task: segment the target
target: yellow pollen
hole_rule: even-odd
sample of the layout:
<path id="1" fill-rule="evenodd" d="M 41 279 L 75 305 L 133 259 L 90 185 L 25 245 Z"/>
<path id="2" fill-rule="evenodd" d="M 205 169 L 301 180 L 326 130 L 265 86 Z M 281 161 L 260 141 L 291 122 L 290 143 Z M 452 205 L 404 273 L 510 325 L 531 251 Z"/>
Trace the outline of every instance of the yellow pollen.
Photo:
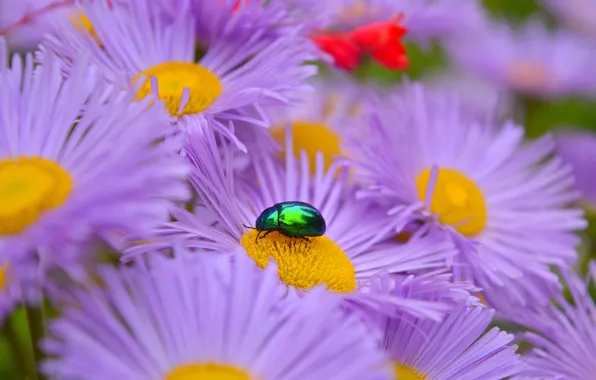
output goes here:
<path id="1" fill-rule="evenodd" d="M 487 210 L 483 194 L 477 184 L 458 171 L 446 168 L 440 168 L 430 204 L 430 210 L 432 214 L 437 214 L 440 221 L 445 224 L 453 226 L 457 231 L 466 236 L 473 236 L 479 234 L 484 230 L 487 220 Z M 424 201 L 430 177 L 431 169 L 426 169 L 417 177 L 416 182 L 419 198 Z"/>
<path id="2" fill-rule="evenodd" d="M 89 34 L 100 46 L 101 42 L 96 31 L 88 17 L 81 11 L 77 11 L 75 14 L 70 16 L 69 18 L 78 31 L 82 33 L 85 32 Z"/>
<path id="3" fill-rule="evenodd" d="M 153 92 L 150 79 L 152 76 L 156 77 L 158 85 L 158 98 L 163 101 L 168 110 L 172 116 L 180 116 L 200 113 L 206 110 L 223 92 L 223 88 L 218 76 L 206 68 L 198 64 L 191 62 L 166 62 L 152 67 L 134 76 L 132 80 L 133 85 L 142 75 L 147 78 L 137 93 L 137 98 L 142 99 Z M 188 88 L 190 95 L 188 100 L 181 112 L 180 109 L 184 88 Z"/>
<path id="4" fill-rule="evenodd" d="M 5 289 L 9 280 L 9 275 L 7 272 L 8 267 L 8 263 L 6 262 L 1 265 L 0 266 L 0 291 Z"/>
<path id="5" fill-rule="evenodd" d="M 251 230 L 241 237 L 241 243 L 244 247 L 249 257 L 253 259 L 259 267 L 266 268 L 272 257 L 278 266 L 278 274 L 281 280 L 286 284 L 301 290 L 307 290 L 318 285 L 325 284 L 328 290 L 340 293 L 348 293 L 356 290 L 356 280 L 355 269 L 350 260 L 341 248 L 334 242 L 326 236 L 314 237 L 309 238 L 310 242 L 302 239 L 287 237 L 277 232 L 273 232 L 263 238 L 256 239 L 259 231 Z"/>
<path id="6" fill-rule="evenodd" d="M 54 162 L 40 157 L 22 157 L 14 159 L 0 159 L 0 235 L 19 233 L 38 220 L 44 212 L 58 207 L 64 203 L 73 188 L 73 182 L 71 176 L 64 169 Z"/>
<path id="7" fill-rule="evenodd" d="M 310 171 L 314 174 L 316 170 L 316 155 L 317 151 L 323 152 L 325 169 L 328 169 L 336 156 L 340 155 L 340 137 L 325 125 L 321 123 L 301 121 L 291 124 L 293 139 L 294 156 L 298 158 L 301 150 L 304 150 L 308 157 L 310 166 Z M 285 127 L 279 127 L 271 129 L 272 137 L 285 149 Z"/>
<path id="8" fill-rule="evenodd" d="M 426 380 L 428 375 L 423 373 L 416 369 L 404 364 L 397 363 L 394 368 L 395 380 Z M 427 380 L 431 380 L 430 378 Z"/>
<path id="9" fill-rule="evenodd" d="M 515 86 L 522 89 L 531 91 L 534 90 L 538 90 L 551 87 L 553 83 L 552 73 L 550 71 L 545 65 L 538 61 L 528 60 L 514 61 L 510 64 L 507 74 L 509 81 Z"/>
<path id="10" fill-rule="evenodd" d="M 246 370 L 225 364 L 220 364 L 212 362 L 202 364 L 194 363 L 179 366 L 165 376 L 164 380 L 256 380 Z"/>

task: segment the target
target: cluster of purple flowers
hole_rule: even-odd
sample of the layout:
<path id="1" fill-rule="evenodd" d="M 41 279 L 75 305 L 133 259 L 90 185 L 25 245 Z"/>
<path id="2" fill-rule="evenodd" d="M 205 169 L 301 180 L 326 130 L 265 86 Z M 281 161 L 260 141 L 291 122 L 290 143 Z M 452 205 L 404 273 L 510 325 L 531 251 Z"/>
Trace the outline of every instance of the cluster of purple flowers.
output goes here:
<path id="1" fill-rule="evenodd" d="M 583 203 L 596 202 L 596 187 L 590 175 L 596 149 L 596 138 L 577 131 L 528 139 L 523 125 L 506 116 L 519 114 L 518 105 L 529 98 L 596 97 L 596 77 L 586 74 L 596 58 L 596 18 L 580 10 L 582 1 L 543 1 L 546 8 L 578 28 L 549 29 L 538 19 L 517 27 L 492 19 L 475 0 L 138 0 L 0 1 L 0 200 L 0 323 L 9 327 L 25 308 L 35 363 L 21 370 L 47 379 L 282 380 L 388 380 L 593 379 L 596 367 L 590 356 L 596 348 L 596 307 L 590 292 L 596 265 L 589 262 L 586 279 L 578 270 L 580 233 L 587 225 Z M 426 49 L 440 43 L 450 60 L 450 76 L 464 74 L 483 85 L 464 88 L 449 80 L 404 81 L 386 86 L 363 82 L 334 65 L 334 55 L 320 49 L 312 36 L 358 29 L 372 36 L 391 22 L 407 29 L 406 41 Z M 320 212 L 326 226 L 324 233 L 307 235 L 284 230 L 281 211 L 276 211 L 276 229 L 266 231 L 255 221 L 267 209 L 284 202 L 304 202 Z M 35 316 L 41 316 L 42 329 L 35 329 Z"/>

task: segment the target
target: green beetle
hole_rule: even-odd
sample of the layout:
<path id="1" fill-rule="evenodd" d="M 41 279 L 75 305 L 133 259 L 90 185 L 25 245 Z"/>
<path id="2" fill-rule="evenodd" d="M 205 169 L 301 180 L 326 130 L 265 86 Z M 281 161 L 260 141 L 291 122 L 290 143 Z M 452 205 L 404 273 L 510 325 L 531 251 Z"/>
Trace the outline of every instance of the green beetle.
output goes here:
<path id="1" fill-rule="evenodd" d="M 326 230 L 326 223 L 320 211 L 308 203 L 295 201 L 277 203 L 266 209 L 257 217 L 254 228 L 258 231 L 257 239 L 266 237 L 270 233 L 276 231 L 287 237 L 293 237 L 303 239 L 309 241 L 308 237 L 314 237 L 323 235 Z M 261 232 L 265 233 L 261 238 Z M 244 226 L 248 228 L 254 227 Z"/>

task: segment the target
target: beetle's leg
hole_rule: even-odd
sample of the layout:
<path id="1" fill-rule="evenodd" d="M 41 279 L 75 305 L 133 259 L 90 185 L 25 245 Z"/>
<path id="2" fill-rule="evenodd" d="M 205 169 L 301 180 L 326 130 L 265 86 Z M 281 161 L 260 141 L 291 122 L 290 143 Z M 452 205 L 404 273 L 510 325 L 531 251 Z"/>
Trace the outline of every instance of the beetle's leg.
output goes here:
<path id="1" fill-rule="evenodd" d="M 276 231 L 274 230 L 269 230 L 260 238 L 262 239 L 264 238 L 272 232 Z"/>
<path id="2" fill-rule="evenodd" d="M 260 234 L 261 236 L 262 231 L 259 231 L 255 239 L 255 244 L 257 244 Z"/>
<path id="3" fill-rule="evenodd" d="M 304 236 L 294 236 L 300 239 L 304 240 L 310 243 L 311 241 L 310 239 Z"/>

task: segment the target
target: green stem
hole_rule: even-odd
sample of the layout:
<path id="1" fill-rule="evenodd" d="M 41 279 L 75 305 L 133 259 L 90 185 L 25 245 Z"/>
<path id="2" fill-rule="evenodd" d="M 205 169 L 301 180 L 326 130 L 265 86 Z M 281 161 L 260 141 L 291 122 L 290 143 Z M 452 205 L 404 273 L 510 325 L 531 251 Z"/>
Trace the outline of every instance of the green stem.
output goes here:
<path id="1" fill-rule="evenodd" d="M 29 330 L 29 334 L 31 341 L 34 363 L 34 368 L 36 372 L 40 364 L 44 357 L 44 352 L 39 348 L 39 343 L 45 335 L 45 329 L 43 307 L 43 305 L 38 308 L 27 307 L 27 318 Z M 34 379 L 43 380 L 44 376 L 38 373 Z"/>
<path id="2" fill-rule="evenodd" d="M 11 348 L 12 353 L 15 357 L 18 368 L 18 372 L 21 374 L 25 373 L 25 379 L 30 380 L 38 380 L 37 372 L 35 368 L 35 363 L 33 359 L 22 343 L 15 325 L 13 318 L 8 318 L 5 323 L 2 333 L 6 338 Z"/>

